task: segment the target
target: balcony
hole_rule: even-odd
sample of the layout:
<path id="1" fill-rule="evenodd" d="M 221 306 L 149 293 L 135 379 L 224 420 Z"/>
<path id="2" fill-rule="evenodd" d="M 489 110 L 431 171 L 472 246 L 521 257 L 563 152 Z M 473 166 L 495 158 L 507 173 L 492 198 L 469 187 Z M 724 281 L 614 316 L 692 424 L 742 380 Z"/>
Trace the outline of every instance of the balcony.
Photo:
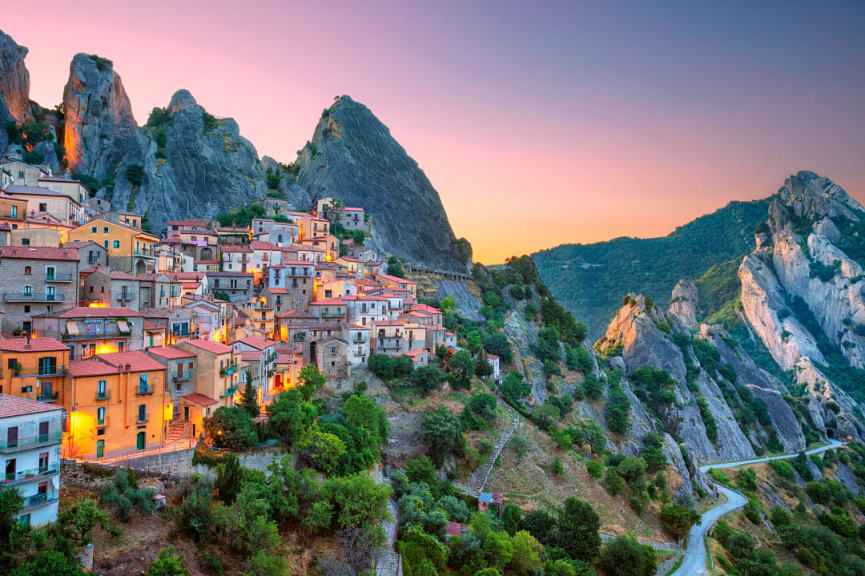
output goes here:
<path id="1" fill-rule="evenodd" d="M 45 493 L 37 494 L 30 496 L 24 498 L 21 507 L 22 510 L 31 509 L 59 501 L 59 491 L 51 491 Z"/>
<path id="2" fill-rule="evenodd" d="M 190 371 L 186 373 L 182 374 L 175 374 L 173 378 L 174 382 L 181 382 L 188 381 L 192 379 L 193 375 Z"/>
<path id="3" fill-rule="evenodd" d="M 110 391 L 106 390 L 101 392 L 99 391 L 96 392 L 95 400 L 99 401 L 103 401 L 111 399 L 110 398 Z"/>
<path id="4" fill-rule="evenodd" d="M 65 302 L 65 295 L 61 294 L 35 293 L 16 293 L 6 292 L 3 296 L 4 302 L 17 303 L 32 303 L 55 302 Z"/>
<path id="5" fill-rule="evenodd" d="M 147 423 L 149 420 L 149 414 L 145 414 L 143 415 L 139 414 L 137 419 L 137 423 L 140 424 Z"/>
<path id="6" fill-rule="evenodd" d="M 55 273 L 53 274 L 46 274 L 45 278 L 45 282 L 62 283 L 68 283 L 73 281 L 73 275 L 64 273 Z"/>
<path id="7" fill-rule="evenodd" d="M 156 257 L 153 253 L 152 251 L 138 250 L 136 250 L 132 253 L 137 257 L 154 258 Z"/>
<path id="8" fill-rule="evenodd" d="M 127 292 L 122 292 L 117 296 L 117 300 L 120 301 L 127 302 L 132 300 L 133 299 L 131 294 Z"/>
<path id="9" fill-rule="evenodd" d="M 228 388 L 226 388 L 226 390 L 219 396 L 222 398 L 232 396 L 236 393 L 236 386 L 232 386 Z"/>
<path id="10" fill-rule="evenodd" d="M 140 396 L 145 395 L 152 395 L 154 392 L 153 387 L 149 385 L 139 385 L 136 390 L 136 395 Z"/>
<path id="11" fill-rule="evenodd" d="M 41 392 L 36 396 L 36 400 L 40 402 L 56 402 L 59 397 L 59 392 L 53 391 L 55 392 Z"/>
<path id="12" fill-rule="evenodd" d="M 57 431 L 51 433 L 19 438 L 17 440 L 5 441 L 0 440 L 0 452 L 7 453 L 27 449 L 36 448 L 55 443 L 59 443 L 61 439 L 61 432 Z"/>
<path id="13" fill-rule="evenodd" d="M 227 367 L 220 370 L 220 375 L 223 376 L 227 376 L 232 375 L 236 372 L 236 368 L 237 368 L 236 364 L 232 364 Z"/>
<path id="14" fill-rule="evenodd" d="M 54 475 L 59 473 L 59 463 L 55 463 L 44 467 L 33 468 L 10 473 L 6 473 L 3 477 L 3 485 L 11 485 L 29 481 L 46 476 Z"/>

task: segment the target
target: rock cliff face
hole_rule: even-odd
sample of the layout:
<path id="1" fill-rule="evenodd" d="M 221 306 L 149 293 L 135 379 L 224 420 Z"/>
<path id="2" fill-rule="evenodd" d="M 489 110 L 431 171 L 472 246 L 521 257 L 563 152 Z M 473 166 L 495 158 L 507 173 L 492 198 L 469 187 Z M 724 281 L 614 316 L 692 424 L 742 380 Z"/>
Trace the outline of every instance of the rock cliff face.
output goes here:
<path id="1" fill-rule="evenodd" d="M 865 286 L 862 263 L 849 254 L 861 255 L 865 244 L 862 227 L 865 209 L 836 184 L 811 172 L 800 172 L 787 179 L 770 204 L 768 225 L 757 230 L 757 249 L 744 259 L 739 269 L 742 311 L 750 326 L 782 369 L 792 371 L 794 380 L 808 395 L 808 410 L 818 432 L 823 436 L 846 435 L 860 437 L 855 417 L 856 403 L 827 373 L 851 374 L 865 366 Z"/>
<path id="2" fill-rule="evenodd" d="M 154 230 L 162 231 L 167 220 L 191 216 L 212 217 L 221 211 L 244 206 L 264 196 L 266 188 L 264 169 L 252 144 L 240 136 L 237 123 L 231 118 L 217 119 L 207 113 L 186 90 L 179 90 L 173 97 L 159 120 L 136 130 L 118 167 L 112 205 L 146 214 Z M 131 166 L 142 166 L 144 176 L 140 184 L 130 180 L 127 169 Z"/>
<path id="3" fill-rule="evenodd" d="M 18 45 L 11 37 L 0 31 L 0 101 L 0 117 L 4 108 L 19 123 L 32 121 L 32 115 L 30 107 L 29 90 L 30 85 L 29 74 L 24 61 L 28 52 L 27 48 Z"/>
<path id="4" fill-rule="evenodd" d="M 697 287 L 694 281 L 690 280 L 680 280 L 673 290 L 668 312 L 680 320 L 686 328 L 690 328 L 696 325 L 697 321 L 697 312 L 699 304 L 699 295 Z"/>
<path id="5" fill-rule="evenodd" d="M 686 446 L 689 453 L 701 463 L 749 458 L 755 454 L 751 443 L 737 422 L 719 385 L 729 385 L 718 374 L 710 374 L 701 367 L 689 384 L 686 363 L 700 365 L 690 348 L 686 348 L 688 356 L 687 360 L 680 346 L 673 342 L 672 335 L 681 334 L 690 340 L 687 330 L 678 318 L 662 310 L 641 296 L 629 295 L 609 326 L 606 334 L 595 346 L 608 353 L 620 351 L 627 375 L 644 366 L 665 371 L 677 382 L 674 389 L 675 401 L 665 408 L 664 420 L 675 430 L 675 437 Z M 714 418 L 717 428 L 717 438 L 713 441 L 709 439 L 698 403 L 700 397 L 705 401 Z"/>
<path id="6" fill-rule="evenodd" d="M 74 173 L 84 173 L 101 180 L 113 172 L 114 167 L 122 161 L 137 133 L 130 102 L 119 75 L 113 70 L 113 65 L 109 60 L 91 55 L 77 54 L 70 65 L 70 74 L 62 96 L 66 113 L 64 132 L 64 145 L 70 170 Z"/>
<path id="7" fill-rule="evenodd" d="M 341 96 L 321 117 L 311 140 L 299 153 L 297 161 L 300 167 L 298 181 L 313 199 L 331 196 L 346 204 L 364 207 L 371 216 L 385 251 L 434 268 L 451 270 L 466 269 L 457 256 L 454 236 L 438 194 L 417 164 L 395 140 L 386 126 L 377 119 L 368 108 L 346 96 Z"/>

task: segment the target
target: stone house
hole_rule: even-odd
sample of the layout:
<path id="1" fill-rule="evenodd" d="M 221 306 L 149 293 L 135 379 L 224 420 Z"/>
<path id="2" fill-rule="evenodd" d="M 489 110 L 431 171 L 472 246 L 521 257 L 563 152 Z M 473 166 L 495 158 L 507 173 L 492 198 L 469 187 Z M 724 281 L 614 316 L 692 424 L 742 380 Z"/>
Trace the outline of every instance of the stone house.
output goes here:
<path id="1" fill-rule="evenodd" d="M 2 311 L 2 326 L 5 333 L 33 331 L 33 315 L 40 314 L 76 306 L 78 301 L 77 287 L 79 270 L 79 254 L 77 250 L 62 248 L 14 246 L 2 246 L 0 250 L 0 290 L 3 294 Z"/>
<path id="2" fill-rule="evenodd" d="M 320 373 L 329 378 L 337 378 L 346 377 L 349 373 L 348 363 L 346 357 L 346 351 L 347 343 L 337 338 L 325 338 L 317 342 L 316 348 L 315 363 Z"/>
<path id="3" fill-rule="evenodd" d="M 96 354 L 140 350 L 144 347 L 143 322 L 140 312 L 124 307 L 76 307 L 33 316 L 33 331 L 41 337 L 45 336 L 55 338 L 68 346 L 71 352 L 70 359 L 88 358 Z"/>

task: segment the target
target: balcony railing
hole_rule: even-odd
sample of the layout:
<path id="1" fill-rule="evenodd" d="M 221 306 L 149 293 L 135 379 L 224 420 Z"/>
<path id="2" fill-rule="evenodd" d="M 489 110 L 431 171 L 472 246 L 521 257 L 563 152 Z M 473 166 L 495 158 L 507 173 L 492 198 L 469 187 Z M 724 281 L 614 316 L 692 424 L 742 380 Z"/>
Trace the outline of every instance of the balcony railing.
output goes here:
<path id="1" fill-rule="evenodd" d="M 61 442 L 61 432 L 58 431 L 50 433 L 18 438 L 17 440 L 0 440 L 0 452 L 10 452 L 38 447 L 49 444 Z"/>
<path id="2" fill-rule="evenodd" d="M 233 375 L 236 371 L 236 364 L 232 364 L 227 367 L 220 370 L 220 375 L 223 376 Z"/>
<path id="3" fill-rule="evenodd" d="M 65 283 L 72 282 L 73 278 L 72 274 L 64 273 L 55 273 L 51 275 L 46 274 L 45 279 L 46 282 L 52 282 Z"/>
<path id="4" fill-rule="evenodd" d="M 59 396 L 59 392 L 54 391 L 55 392 L 41 392 L 36 396 L 37 401 L 42 402 L 54 402 L 58 400 Z"/>
<path id="5" fill-rule="evenodd" d="M 154 393 L 153 387 L 149 385 L 139 385 L 136 390 L 136 395 L 150 395 Z"/>
<path id="6" fill-rule="evenodd" d="M 53 475 L 59 473 L 59 463 L 55 463 L 44 467 L 40 467 L 17 471 L 10 473 L 6 473 L 3 477 L 3 484 L 8 485 L 30 480 L 49 475 Z"/>
<path id="7" fill-rule="evenodd" d="M 191 379 L 192 379 L 193 374 L 189 372 L 182 374 L 175 374 L 174 377 L 174 381 L 176 382 L 180 382 L 187 381 Z"/>
<path id="8" fill-rule="evenodd" d="M 110 391 L 106 390 L 101 392 L 97 390 L 95 398 L 98 401 L 102 401 L 110 399 Z"/>
<path id="9" fill-rule="evenodd" d="M 236 392 L 236 386 L 232 386 L 228 388 L 220 395 L 221 398 L 231 396 L 235 394 Z"/>
<path id="10" fill-rule="evenodd" d="M 24 498 L 20 508 L 24 509 L 38 507 L 47 504 L 53 503 L 59 500 L 59 491 L 51 491 L 45 493 L 37 494 L 30 496 Z"/>
<path id="11" fill-rule="evenodd" d="M 149 421 L 149 414 L 145 414 L 143 415 L 139 414 L 137 418 L 137 423 L 145 423 Z"/>
<path id="12" fill-rule="evenodd" d="M 152 251 L 136 250 L 135 250 L 133 255 L 137 256 L 149 258 L 155 258 L 155 257 Z"/>
<path id="13" fill-rule="evenodd" d="M 18 293 L 6 292 L 3 296 L 4 302 L 23 303 L 46 302 L 65 302 L 65 295 L 61 294 L 35 293 Z"/>

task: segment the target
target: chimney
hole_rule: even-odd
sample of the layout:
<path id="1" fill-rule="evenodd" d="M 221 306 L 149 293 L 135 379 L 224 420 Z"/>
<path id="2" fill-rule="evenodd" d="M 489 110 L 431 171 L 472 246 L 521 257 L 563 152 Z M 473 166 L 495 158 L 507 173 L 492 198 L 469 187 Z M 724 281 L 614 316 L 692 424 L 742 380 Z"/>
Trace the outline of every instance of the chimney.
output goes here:
<path id="1" fill-rule="evenodd" d="M 26 343 L 25 348 L 29 349 L 31 346 L 31 336 L 28 332 L 26 339 Z"/>
<path id="2" fill-rule="evenodd" d="M 125 370 L 126 372 L 130 372 L 131 368 L 131 365 L 128 363 L 126 363 L 125 366 Z"/>

